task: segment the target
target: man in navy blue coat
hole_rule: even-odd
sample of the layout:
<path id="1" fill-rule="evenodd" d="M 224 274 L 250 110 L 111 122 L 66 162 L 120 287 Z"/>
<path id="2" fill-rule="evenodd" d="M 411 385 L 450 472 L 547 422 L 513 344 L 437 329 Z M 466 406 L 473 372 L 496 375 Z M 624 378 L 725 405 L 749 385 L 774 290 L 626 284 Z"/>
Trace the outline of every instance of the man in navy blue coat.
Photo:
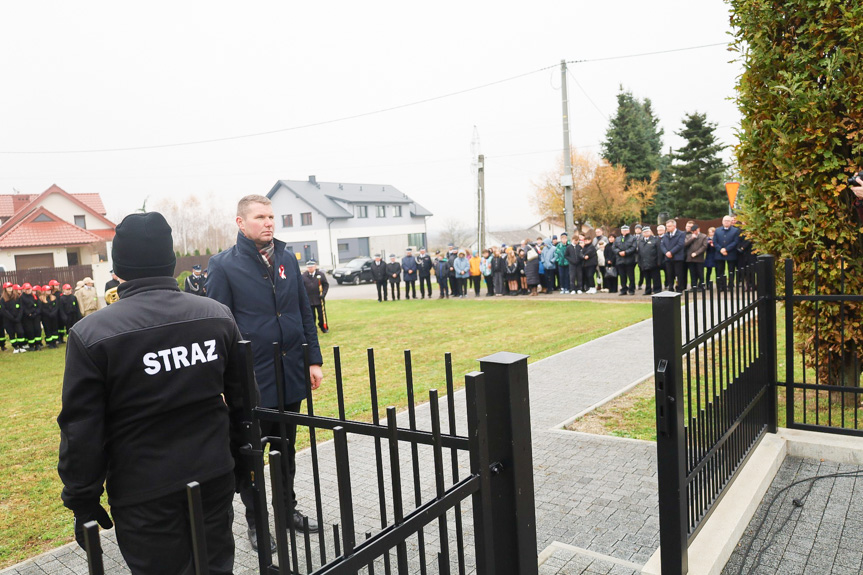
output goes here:
<path id="1" fill-rule="evenodd" d="M 716 274 L 717 278 L 722 275 L 727 275 L 728 285 L 732 285 L 738 257 L 738 246 L 740 239 L 740 230 L 732 225 L 733 220 L 731 216 L 724 216 L 722 222 L 722 227 L 716 229 L 713 240 L 715 252 Z"/>
<path id="2" fill-rule="evenodd" d="M 661 237 L 660 246 L 666 271 L 666 284 L 665 289 L 672 292 L 675 288 L 675 278 L 677 281 L 677 291 L 682 291 L 685 281 L 684 272 L 685 250 L 685 234 L 676 229 L 676 221 L 672 219 L 666 222 L 666 233 Z"/>
<path id="3" fill-rule="evenodd" d="M 287 251 L 285 243 L 274 239 L 274 213 L 269 198 L 252 194 L 241 199 L 238 205 L 236 221 L 239 228 L 236 246 L 210 258 L 206 294 L 230 308 L 243 338 L 252 342 L 255 377 L 261 393 L 261 407 L 278 408 L 277 384 L 284 385 L 285 410 L 298 412 L 306 393 L 302 344 L 309 344 L 310 366 L 309 371 L 312 389 L 317 389 L 322 381 L 322 359 L 314 318 L 295 255 Z M 288 427 L 288 445 L 278 447 L 283 455 L 283 474 L 286 496 L 296 497 L 289 487 L 295 472 L 295 450 L 296 424 Z M 254 525 L 254 496 L 248 484 L 239 491 L 245 505 L 250 540 L 254 549 L 257 541 Z M 284 380 L 277 383 L 275 375 L 273 342 L 280 343 Z M 279 437 L 278 424 L 261 421 L 262 436 Z M 296 510 L 291 520 L 298 529 L 302 529 L 304 516 Z M 318 524 L 309 518 L 309 531 L 318 531 Z"/>
<path id="4" fill-rule="evenodd" d="M 403 273 L 403 279 L 406 284 L 405 292 L 407 300 L 411 299 L 411 294 L 413 295 L 413 299 L 416 299 L 416 283 L 418 276 L 418 268 L 416 258 L 412 252 L 412 248 L 407 248 L 405 257 L 402 258 L 401 265 Z"/>

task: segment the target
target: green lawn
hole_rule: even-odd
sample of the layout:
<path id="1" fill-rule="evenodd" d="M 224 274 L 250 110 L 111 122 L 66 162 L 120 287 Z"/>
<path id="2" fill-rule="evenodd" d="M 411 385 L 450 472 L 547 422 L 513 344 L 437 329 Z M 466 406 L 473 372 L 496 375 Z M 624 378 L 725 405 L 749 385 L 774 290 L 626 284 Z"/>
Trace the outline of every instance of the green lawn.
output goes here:
<path id="1" fill-rule="evenodd" d="M 444 352 L 452 352 L 456 386 L 463 386 L 463 374 L 479 368 L 476 359 L 500 350 L 529 354 L 532 362 L 650 317 L 650 304 L 612 304 L 600 302 L 558 302 L 532 299 L 510 300 L 426 300 L 383 303 L 354 300 L 331 301 L 327 306 L 332 331 L 320 337 L 325 359 L 323 388 L 315 394 L 316 413 L 337 416 L 337 408 L 331 346 L 340 345 L 348 418 L 371 420 L 366 349 L 374 346 L 381 412 L 389 405 L 406 406 L 403 349 L 412 349 L 416 401 L 427 402 L 429 388 L 445 389 Z M 55 420 L 59 411 L 64 349 L 17 355 L 0 352 L 0 503 L 0 569 L 71 540 L 71 513 L 64 509 L 59 498 L 61 487 L 56 471 L 59 434 Z M 307 436 L 298 440 L 307 445 Z"/>

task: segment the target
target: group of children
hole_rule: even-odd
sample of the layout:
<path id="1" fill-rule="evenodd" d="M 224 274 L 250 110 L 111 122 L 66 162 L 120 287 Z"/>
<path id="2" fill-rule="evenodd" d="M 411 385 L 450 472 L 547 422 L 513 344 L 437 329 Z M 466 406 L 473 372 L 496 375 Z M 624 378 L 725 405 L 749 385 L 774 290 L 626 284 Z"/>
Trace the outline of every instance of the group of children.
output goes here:
<path id="1" fill-rule="evenodd" d="M 44 333 L 44 345 L 55 349 L 60 343 L 64 343 L 67 332 L 82 316 L 77 298 L 69 284 L 64 284 L 61 289 L 58 280 L 51 280 L 47 285 L 41 286 L 28 283 L 21 285 L 4 282 L 0 299 L 0 351 L 6 351 L 7 337 L 14 353 L 23 353 L 27 351 L 39 351 L 43 346 L 43 331 Z"/>

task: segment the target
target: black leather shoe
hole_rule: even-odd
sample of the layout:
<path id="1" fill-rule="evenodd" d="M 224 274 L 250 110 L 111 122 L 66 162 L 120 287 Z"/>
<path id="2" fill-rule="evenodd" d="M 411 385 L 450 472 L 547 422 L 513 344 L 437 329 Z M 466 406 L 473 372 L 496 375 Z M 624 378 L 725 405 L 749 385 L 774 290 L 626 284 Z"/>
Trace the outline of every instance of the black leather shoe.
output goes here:
<path id="1" fill-rule="evenodd" d="M 258 550 L 258 546 L 256 528 L 253 526 L 248 526 L 248 536 L 252 549 L 257 552 Z M 271 534 L 269 537 L 270 542 L 270 546 L 271 552 L 276 552 L 276 544 Z"/>
<path id="2" fill-rule="evenodd" d="M 321 329 L 322 333 L 328 333 L 328 328 L 323 328 Z"/>
<path id="3" fill-rule="evenodd" d="M 304 520 L 306 517 L 300 511 L 295 510 L 292 517 L 294 528 L 299 531 L 303 531 L 304 527 Z M 308 520 L 308 533 L 317 533 L 320 529 L 317 521 L 309 517 Z"/>

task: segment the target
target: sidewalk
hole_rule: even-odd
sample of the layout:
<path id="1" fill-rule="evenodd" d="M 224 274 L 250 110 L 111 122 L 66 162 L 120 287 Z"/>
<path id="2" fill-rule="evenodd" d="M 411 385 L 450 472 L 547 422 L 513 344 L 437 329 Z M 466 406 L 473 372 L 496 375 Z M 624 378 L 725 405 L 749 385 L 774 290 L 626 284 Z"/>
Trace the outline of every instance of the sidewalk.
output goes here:
<path id="1" fill-rule="evenodd" d="M 655 471 L 655 446 L 649 442 L 586 435 L 561 430 L 562 424 L 584 410 L 650 374 L 652 365 L 651 324 L 648 320 L 529 365 L 539 553 L 549 557 L 541 567 L 541 573 L 608 573 L 635 573 L 658 546 L 658 518 Z M 352 436 L 349 443 L 358 538 L 365 532 L 380 529 L 373 441 Z M 4 570 L 0 575 L 87 574 L 83 552 L 73 543 Z M 325 522 L 338 522 L 338 515 L 332 442 L 319 446 Z M 246 537 L 242 506 L 237 497 L 235 504 L 236 573 L 256 573 L 257 562 Z M 300 508 L 307 513 L 313 512 L 309 450 L 298 453 L 297 487 Z M 128 573 L 115 542 L 113 529 L 102 534 L 106 573 L 117 574 Z M 469 503 L 462 507 L 468 572 L 473 572 L 472 517 Z M 420 449 L 425 497 L 434 496 L 430 449 Z M 413 502 L 409 449 L 401 449 L 405 502 Z M 458 433 L 465 434 L 466 426 L 463 390 L 455 395 Z M 428 554 L 437 547 L 437 524 L 430 525 L 425 529 Z M 419 428 L 430 430 L 428 404 L 417 408 Z M 459 466 L 462 477 L 467 473 L 468 463 L 464 453 Z M 325 525 L 328 548 L 332 549 L 332 527 Z M 443 429 L 447 429 L 445 402 L 442 406 Z M 454 532 L 454 524 L 450 513 L 450 538 Z M 429 573 L 437 573 L 436 565 L 429 565 Z M 385 455 L 384 474 L 389 477 Z M 450 545 L 455 564 L 455 545 Z M 451 471 L 447 464 L 446 475 L 449 481 Z M 299 564 L 304 564 L 302 550 Z"/>

